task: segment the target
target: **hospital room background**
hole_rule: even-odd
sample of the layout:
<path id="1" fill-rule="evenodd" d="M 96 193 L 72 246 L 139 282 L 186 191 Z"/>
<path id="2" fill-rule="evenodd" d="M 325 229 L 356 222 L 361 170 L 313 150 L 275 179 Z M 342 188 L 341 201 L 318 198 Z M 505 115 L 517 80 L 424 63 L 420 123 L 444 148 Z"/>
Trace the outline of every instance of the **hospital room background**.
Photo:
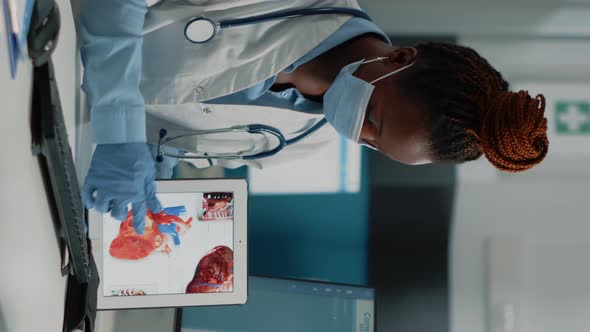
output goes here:
<path id="1" fill-rule="evenodd" d="M 360 4 L 396 45 L 402 46 L 429 40 L 457 42 L 475 49 L 501 71 L 512 87 L 546 95 L 550 153 L 542 164 L 523 174 L 507 174 L 495 170 L 485 159 L 460 166 L 442 165 L 404 166 L 368 149 L 338 141 L 320 153 L 303 160 L 263 172 L 245 168 L 226 170 L 214 168 L 199 171 L 182 162 L 174 169 L 174 177 L 230 177 L 247 178 L 249 183 L 249 273 L 253 275 L 313 280 L 375 288 L 376 331 L 407 332 L 584 332 L 590 330 L 590 264 L 587 259 L 590 245 L 590 0 L 426 0 L 414 1 L 362 0 Z M 101 311 L 96 319 L 101 332 L 171 331 L 174 309 Z"/>

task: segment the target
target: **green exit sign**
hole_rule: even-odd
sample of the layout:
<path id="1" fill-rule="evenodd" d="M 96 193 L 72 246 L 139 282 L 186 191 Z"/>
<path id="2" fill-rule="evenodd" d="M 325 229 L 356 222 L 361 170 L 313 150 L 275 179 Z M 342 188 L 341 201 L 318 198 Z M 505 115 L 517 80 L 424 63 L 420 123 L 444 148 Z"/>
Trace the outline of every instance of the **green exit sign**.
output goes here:
<path id="1" fill-rule="evenodd" d="M 556 133 L 563 135 L 590 135 L 590 102 L 580 101 L 556 101 L 555 115 Z"/>

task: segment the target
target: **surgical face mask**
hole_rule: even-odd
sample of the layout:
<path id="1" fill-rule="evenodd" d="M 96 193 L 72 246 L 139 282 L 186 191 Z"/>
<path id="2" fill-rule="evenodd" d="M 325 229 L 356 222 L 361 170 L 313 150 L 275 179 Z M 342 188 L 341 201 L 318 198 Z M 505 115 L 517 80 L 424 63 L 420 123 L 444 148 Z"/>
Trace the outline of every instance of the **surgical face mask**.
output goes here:
<path id="1" fill-rule="evenodd" d="M 368 61 L 363 60 L 349 64 L 342 69 L 324 96 L 324 113 L 327 120 L 339 134 L 354 142 L 358 142 L 363 124 L 368 104 L 374 89 L 374 83 L 399 72 L 412 66 L 413 63 L 407 66 L 394 71 L 378 78 L 369 83 L 352 75 L 361 65 L 383 60 L 389 58 L 385 57 L 379 57 Z"/>

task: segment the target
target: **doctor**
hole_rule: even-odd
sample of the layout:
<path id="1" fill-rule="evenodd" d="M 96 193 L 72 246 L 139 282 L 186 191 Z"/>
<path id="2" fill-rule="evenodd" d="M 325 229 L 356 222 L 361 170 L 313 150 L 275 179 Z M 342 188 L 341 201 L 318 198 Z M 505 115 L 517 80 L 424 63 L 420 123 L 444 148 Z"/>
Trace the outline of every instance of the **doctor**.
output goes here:
<path id="1" fill-rule="evenodd" d="M 498 169 L 513 172 L 526 170 L 542 161 L 548 151 L 547 122 L 544 116 L 545 102 L 543 95 L 532 97 L 525 91 L 511 92 L 502 76 L 472 49 L 443 43 L 423 43 L 410 48 L 395 48 L 384 33 L 370 20 L 345 14 L 317 15 L 278 20 L 221 30 L 207 43 L 193 44 L 182 34 L 186 25 L 193 17 L 203 16 L 215 21 L 300 8 L 341 7 L 359 9 L 355 0 L 225 1 L 163 1 L 149 6 L 142 0 L 82 0 L 78 22 L 84 71 L 83 88 L 88 97 L 94 141 L 97 145 L 83 189 L 83 200 L 87 206 L 122 220 L 127 213 L 127 205 L 131 202 L 136 232 L 143 233 L 145 208 L 158 212 L 162 209 L 155 195 L 156 166 L 152 144 L 157 144 L 162 127 L 172 134 L 256 123 L 275 127 L 290 138 L 310 129 L 325 117 L 329 123 L 298 143 L 290 145 L 274 156 L 255 160 L 193 160 L 197 167 L 216 165 L 227 167 L 248 166 L 263 168 L 321 150 L 322 146 L 339 136 L 373 148 L 395 160 L 408 164 L 453 163 L 475 160 L 483 154 Z M 180 139 L 172 146 L 182 151 L 196 152 L 197 139 Z M 252 137 L 232 142 L 228 145 L 251 144 Z M 233 147 L 215 143 L 206 149 L 220 150 Z"/>

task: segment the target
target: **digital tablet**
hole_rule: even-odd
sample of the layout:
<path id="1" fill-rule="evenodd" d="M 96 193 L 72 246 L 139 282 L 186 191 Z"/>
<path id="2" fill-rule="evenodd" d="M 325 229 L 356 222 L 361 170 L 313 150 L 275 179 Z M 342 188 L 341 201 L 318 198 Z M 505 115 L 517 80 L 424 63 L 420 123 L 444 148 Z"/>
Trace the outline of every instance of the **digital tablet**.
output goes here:
<path id="1" fill-rule="evenodd" d="M 133 229 L 131 212 L 123 222 L 114 219 L 108 214 L 101 214 L 93 210 L 89 211 L 89 235 L 92 241 L 92 248 L 99 272 L 100 282 L 97 299 L 98 310 L 233 304 L 244 304 L 247 298 L 247 184 L 245 180 L 225 179 L 205 179 L 201 180 L 179 180 L 157 181 L 157 195 L 164 209 L 160 213 L 147 212 L 144 233 L 140 236 Z"/>

